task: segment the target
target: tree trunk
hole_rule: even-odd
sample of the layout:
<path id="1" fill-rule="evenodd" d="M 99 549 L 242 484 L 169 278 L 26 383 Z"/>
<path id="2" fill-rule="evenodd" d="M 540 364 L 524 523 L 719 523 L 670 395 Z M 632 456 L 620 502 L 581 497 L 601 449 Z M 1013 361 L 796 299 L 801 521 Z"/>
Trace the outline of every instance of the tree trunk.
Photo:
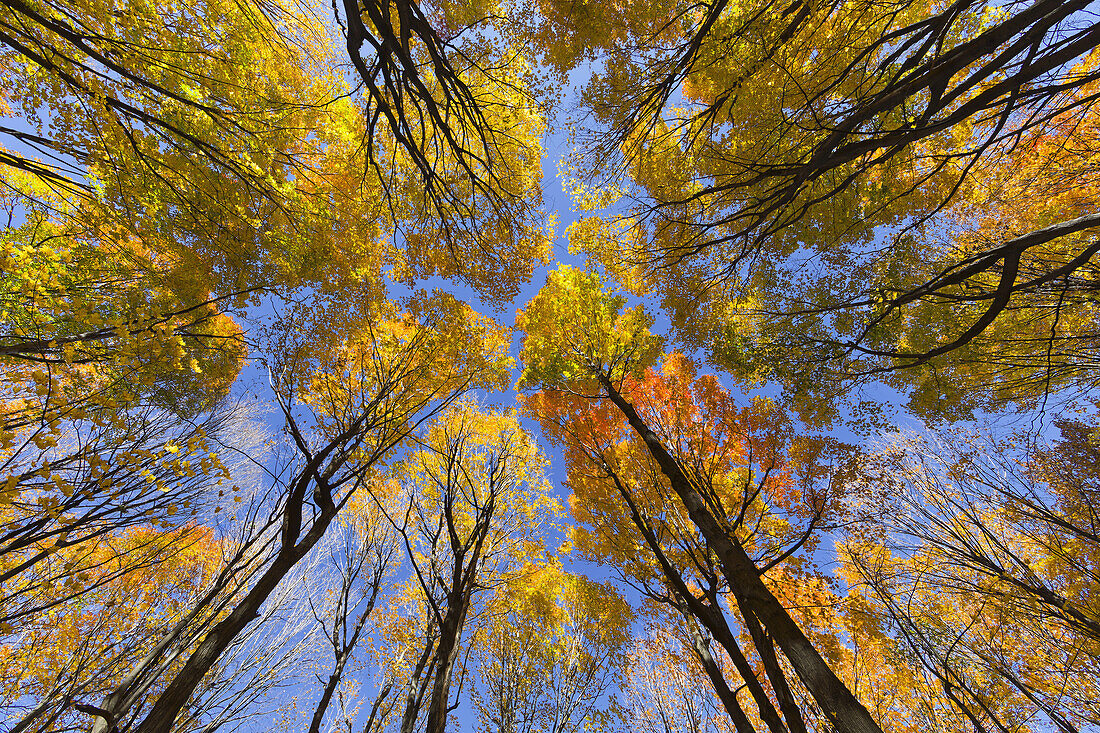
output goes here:
<path id="1" fill-rule="evenodd" d="M 737 701 L 734 693 L 729 687 L 710 651 L 707 641 L 703 636 L 695 620 L 689 613 L 685 614 L 691 636 L 693 648 L 700 663 L 710 680 L 719 698 L 735 726 L 737 733 L 756 733 L 754 728 Z"/>
<path id="2" fill-rule="evenodd" d="M 657 436 L 645 423 L 634 408 L 613 385 L 604 373 L 597 376 L 611 400 L 627 419 L 631 427 L 640 437 L 688 511 L 690 517 L 716 553 L 727 581 L 734 592 L 760 621 L 783 652 L 807 689 L 839 733 L 884 733 L 869 713 L 833 671 L 760 577 L 758 569 L 736 539 L 730 538 L 707 509 L 703 499 Z"/>

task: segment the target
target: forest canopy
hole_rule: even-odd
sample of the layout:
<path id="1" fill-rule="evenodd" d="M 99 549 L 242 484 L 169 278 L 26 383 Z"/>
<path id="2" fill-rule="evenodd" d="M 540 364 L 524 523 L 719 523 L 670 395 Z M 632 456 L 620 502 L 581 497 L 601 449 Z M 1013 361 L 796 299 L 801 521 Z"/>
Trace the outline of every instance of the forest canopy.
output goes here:
<path id="1" fill-rule="evenodd" d="M 207 733 L 274 729 L 315 733 L 614 733 L 1033 733 L 1100 730 L 1100 16 L 1090 0 L 695 1 L 314 0 L 7 0 L 0 11 L 0 733 Z"/>

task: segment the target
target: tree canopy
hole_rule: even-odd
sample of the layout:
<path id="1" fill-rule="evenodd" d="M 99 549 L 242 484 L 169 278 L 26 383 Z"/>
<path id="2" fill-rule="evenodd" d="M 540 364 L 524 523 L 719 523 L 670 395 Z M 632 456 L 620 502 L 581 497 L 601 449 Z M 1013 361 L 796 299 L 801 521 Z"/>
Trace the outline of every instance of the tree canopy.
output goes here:
<path id="1" fill-rule="evenodd" d="M 463 726 L 487 733 L 687 732 L 786 733 L 1076 733 L 1099 725 L 1100 587 L 1098 505 L 1100 21 L 1090 0 L 695 1 L 314 0 L 9 0 L 0 12 L 0 732 L 170 733 L 264 730 L 437 733 Z M 574 208 L 553 205 L 560 184 Z"/>

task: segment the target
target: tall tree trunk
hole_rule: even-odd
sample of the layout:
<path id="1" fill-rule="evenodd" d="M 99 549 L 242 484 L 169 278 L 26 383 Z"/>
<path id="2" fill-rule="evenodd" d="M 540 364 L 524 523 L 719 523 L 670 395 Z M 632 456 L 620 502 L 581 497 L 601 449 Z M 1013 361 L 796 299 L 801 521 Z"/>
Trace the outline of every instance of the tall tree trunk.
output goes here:
<path id="1" fill-rule="evenodd" d="M 459 647 L 458 642 L 461 635 L 469 602 L 467 598 L 460 602 L 460 607 L 444 619 L 437 654 L 437 663 L 434 680 L 429 701 L 428 714 L 426 724 L 426 733 L 444 733 L 448 715 L 449 694 L 455 659 L 458 655 Z"/>
<path id="2" fill-rule="evenodd" d="M 344 668 L 349 660 L 361 634 L 364 624 L 372 612 L 374 603 L 373 598 L 365 612 L 360 615 L 349 639 L 345 640 L 336 658 L 333 671 L 326 683 L 310 724 L 309 733 L 319 733 L 328 707 L 337 688 L 342 678 Z"/>
<path id="3" fill-rule="evenodd" d="M 258 616 L 262 605 L 276 588 L 279 583 L 322 537 L 337 513 L 329 497 L 327 501 L 321 501 L 322 507 L 309 529 L 303 536 L 300 531 L 305 489 L 309 478 L 325 455 L 321 454 L 300 475 L 291 492 L 281 528 L 281 546 L 273 562 L 262 574 L 254 586 L 224 619 L 215 625 L 192 653 L 158 698 L 141 724 L 135 729 L 135 733 L 167 733 L 171 731 L 179 714 L 205 676 L 225 650 L 247 625 Z M 315 500 L 322 497 L 315 493 Z"/>
<path id="4" fill-rule="evenodd" d="M 692 640 L 692 646 L 701 665 L 709 678 L 719 698 L 735 726 L 737 733 L 756 733 L 754 728 L 737 701 L 735 694 L 729 687 L 709 649 L 708 641 L 704 637 L 695 618 L 684 609 L 684 614 Z"/>
<path id="5" fill-rule="evenodd" d="M 601 373 L 598 378 L 611 400 L 627 419 L 632 429 L 637 433 L 683 503 L 690 517 L 716 553 L 727 581 L 733 591 L 760 621 L 780 648 L 813 698 L 839 733 L 883 733 L 866 709 L 836 675 L 790 615 L 762 580 L 754 563 L 736 539 L 729 537 L 707 508 L 703 499 L 657 436 L 645 423 L 634 408 L 613 385 L 606 375 Z"/>
<path id="6" fill-rule="evenodd" d="M 629 509 L 632 521 L 656 558 L 668 585 L 681 604 L 681 613 L 701 624 L 724 649 L 757 705 L 761 719 L 772 733 L 788 733 L 771 701 L 768 697 L 749 662 L 741 651 L 718 605 L 716 594 L 712 588 L 705 603 L 692 593 L 679 570 L 668 558 L 652 529 L 643 517 L 628 489 L 617 474 L 605 467 Z M 716 692 L 721 698 L 723 694 L 715 682 Z M 806 733 L 804 728 L 793 732 Z"/>
<path id="7" fill-rule="evenodd" d="M 779 664 L 773 643 L 761 627 L 758 620 L 750 609 L 744 608 L 742 612 L 745 623 L 771 683 L 782 712 L 791 730 L 805 733 L 806 729 L 800 710 L 791 691 L 785 674 Z"/>

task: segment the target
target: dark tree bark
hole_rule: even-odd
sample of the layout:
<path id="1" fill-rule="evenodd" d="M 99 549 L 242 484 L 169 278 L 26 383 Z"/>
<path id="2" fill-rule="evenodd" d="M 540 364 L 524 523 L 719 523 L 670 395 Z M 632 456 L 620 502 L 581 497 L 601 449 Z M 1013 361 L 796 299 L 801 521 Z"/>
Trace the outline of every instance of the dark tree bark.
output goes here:
<path id="1" fill-rule="evenodd" d="M 758 569 L 740 544 L 726 533 L 708 509 L 705 502 L 669 451 L 605 374 L 599 373 L 598 378 L 609 399 L 622 413 L 635 433 L 639 436 L 684 505 L 693 521 L 717 556 L 727 582 L 739 605 L 758 619 L 784 654 L 815 701 L 840 733 L 882 733 L 881 729 L 863 706 L 833 671 L 787 611 L 762 581 Z"/>

